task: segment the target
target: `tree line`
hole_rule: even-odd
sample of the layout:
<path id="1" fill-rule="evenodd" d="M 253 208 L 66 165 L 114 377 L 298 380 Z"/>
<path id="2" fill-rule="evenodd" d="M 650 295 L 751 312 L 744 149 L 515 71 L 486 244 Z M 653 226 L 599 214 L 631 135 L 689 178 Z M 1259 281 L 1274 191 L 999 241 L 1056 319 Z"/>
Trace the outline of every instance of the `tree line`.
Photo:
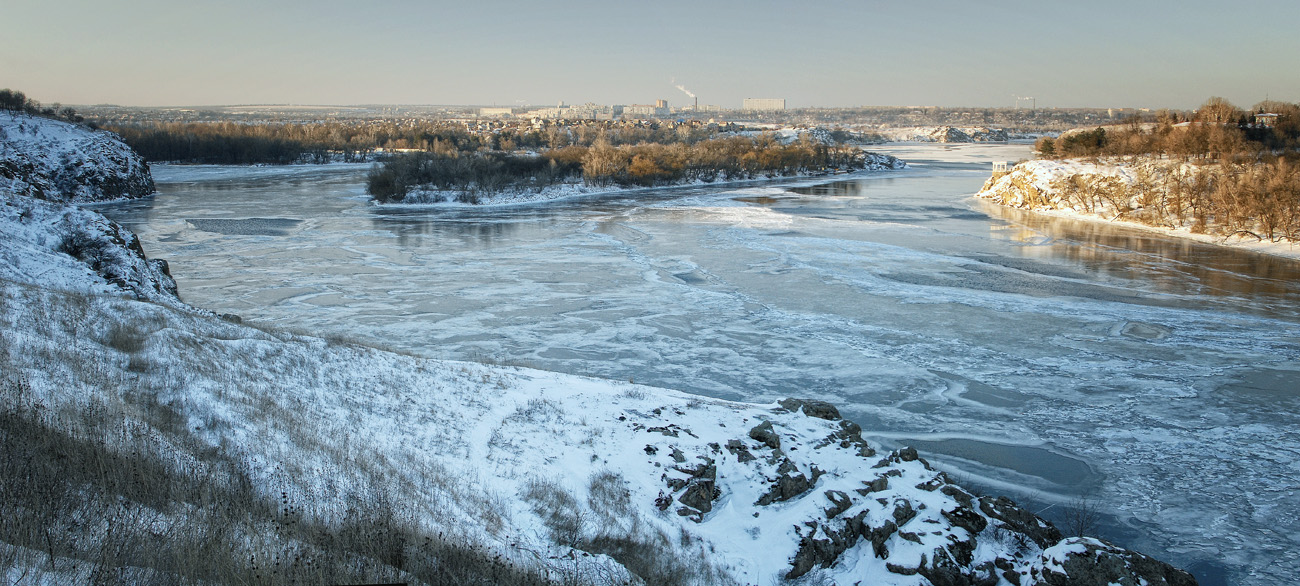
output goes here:
<path id="1" fill-rule="evenodd" d="M 699 181 L 736 180 L 864 168 L 866 155 L 856 147 L 829 145 L 805 138 L 790 144 L 783 144 L 770 134 L 709 139 L 695 142 L 624 144 L 618 146 L 605 139 L 590 146 L 576 144 L 550 149 L 536 155 L 519 155 L 496 152 L 469 152 L 447 149 L 393 156 L 374 168 L 368 176 L 368 191 L 378 202 L 401 202 L 412 190 L 454 191 L 456 200 L 475 204 L 482 195 L 509 190 L 536 190 L 563 182 L 581 181 L 587 185 L 641 187 Z"/>
<path id="2" fill-rule="evenodd" d="M 32 115 L 61 120 L 78 124 L 82 123 L 86 120 L 73 107 L 66 107 L 56 103 L 50 106 L 44 106 L 40 102 L 27 97 L 23 92 L 6 88 L 0 90 L 0 110 L 15 112 L 22 112 Z"/>
<path id="3" fill-rule="evenodd" d="M 209 164 L 280 164 L 337 160 L 365 162 L 376 150 L 413 150 L 433 152 L 452 150 L 459 152 L 537 150 L 562 148 L 568 146 L 590 146 L 603 141 L 615 145 L 654 143 L 692 143 L 716 137 L 717 130 L 683 125 L 548 124 L 540 127 L 523 125 L 473 132 L 462 123 L 424 120 L 368 120 L 344 122 L 289 123 L 192 122 L 106 123 L 102 126 L 120 135 L 124 141 L 149 161 Z"/>
<path id="4" fill-rule="evenodd" d="M 1133 116 L 1121 125 L 1084 131 L 1067 132 L 1056 138 L 1042 137 L 1036 143 L 1035 148 L 1040 158 L 1109 157 L 1143 155 L 1156 155 L 1194 160 L 1216 161 L 1222 157 L 1241 159 L 1282 151 L 1300 151 L 1300 104 L 1272 101 L 1258 103 L 1248 112 L 1221 98 L 1210 99 L 1195 112 L 1185 116 L 1167 111 L 1157 112 L 1152 120 Z M 1277 114 L 1273 122 L 1265 124 L 1255 122 L 1255 114 Z"/>

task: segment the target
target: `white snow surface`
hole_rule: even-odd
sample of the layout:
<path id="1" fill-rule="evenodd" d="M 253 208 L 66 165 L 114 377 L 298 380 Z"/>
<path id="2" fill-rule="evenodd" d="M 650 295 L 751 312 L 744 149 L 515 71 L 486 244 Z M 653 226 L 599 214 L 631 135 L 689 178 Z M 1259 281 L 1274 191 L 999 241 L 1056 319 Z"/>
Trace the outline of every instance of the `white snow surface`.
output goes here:
<path id="1" fill-rule="evenodd" d="M 1273 242 L 1240 235 L 1226 237 L 1192 232 L 1190 224 L 1176 227 L 1155 226 L 1123 219 L 1109 206 L 1089 211 L 1067 200 L 1054 185 L 1077 175 L 1094 180 L 1112 180 L 1130 188 L 1138 182 L 1137 171 L 1133 166 L 1104 161 L 1094 162 L 1078 159 L 1054 160 L 1041 159 L 1018 163 L 1010 172 L 987 183 L 977 196 L 1007 206 L 1030 209 L 1037 213 L 1088 221 L 1102 222 L 1184 238 L 1206 243 L 1243 249 L 1283 257 L 1300 259 L 1300 243 L 1287 241 Z M 1128 203 L 1135 209 L 1140 209 L 1141 204 L 1136 193 Z M 1046 199 L 1046 205 L 1033 201 Z"/>
<path id="2" fill-rule="evenodd" d="M 66 122 L 2 110 L 0 114 L 0 191 L 18 193 L 56 201 L 91 202 L 146 196 L 155 190 L 147 163 L 114 134 Z"/>

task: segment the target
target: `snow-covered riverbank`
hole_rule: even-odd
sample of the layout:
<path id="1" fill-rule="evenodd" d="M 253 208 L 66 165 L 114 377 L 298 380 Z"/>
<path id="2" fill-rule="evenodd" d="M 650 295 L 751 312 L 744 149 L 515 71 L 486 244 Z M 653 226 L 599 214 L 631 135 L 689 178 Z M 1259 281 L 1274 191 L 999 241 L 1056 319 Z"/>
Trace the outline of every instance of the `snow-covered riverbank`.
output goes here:
<path id="1" fill-rule="evenodd" d="M 977 196 L 1000 204 L 1054 216 L 1119 225 L 1222 246 L 1226 246 L 1300 260 L 1300 242 L 1281 239 L 1274 241 L 1251 234 L 1242 233 L 1217 235 L 1194 231 L 1194 221 L 1189 218 L 1179 221 L 1164 215 L 1157 220 L 1165 225 L 1155 225 L 1126 218 L 1142 214 L 1144 203 L 1143 191 L 1162 193 L 1167 189 L 1165 177 L 1171 174 L 1185 174 L 1190 165 L 1165 161 L 1145 161 L 1141 163 L 1109 163 L 1078 160 L 1033 160 L 1018 164 L 1007 173 L 991 177 Z M 1096 197 L 1096 205 L 1089 205 L 1073 195 L 1081 186 L 1095 192 L 1110 191 L 1109 196 L 1103 194 Z"/>
<path id="2" fill-rule="evenodd" d="M 6 259 L 17 265 L 4 273 L 0 304 L 6 354 L 6 399 L 65 414 L 101 408 L 165 439 L 162 460 L 177 464 L 200 456 L 177 447 L 198 444 L 234 457 L 267 499 L 314 511 L 346 510 L 347 495 L 380 491 L 424 530 L 462 534 L 522 564 L 536 551 L 546 560 L 564 560 L 575 547 L 598 554 L 583 571 L 628 580 L 620 551 L 599 545 L 613 539 L 642 543 L 657 557 L 688 560 L 703 582 L 757 583 L 812 573 L 842 584 L 866 578 L 877 584 L 922 584 L 942 576 L 1032 583 L 1109 547 L 1086 540 L 1064 540 L 1056 530 L 1005 500 L 974 496 L 934 470 L 912 450 L 878 454 L 829 404 L 793 400 L 774 405 L 750 405 L 695 397 L 662 389 L 532 370 L 412 358 L 352 344 L 243 326 L 201 311 L 120 297 L 100 274 L 126 274 L 125 282 L 153 283 L 160 275 L 107 254 L 96 271 L 60 269 L 61 279 L 46 280 L 21 267 L 74 265 L 60 251 L 22 243 L 62 241 L 67 226 L 42 220 L 54 214 L 46 203 L 3 196 Z M 144 396 L 186 424 L 170 430 L 136 407 Z M 187 524 L 184 511 L 163 508 L 149 522 Z M 107 249 L 115 231 L 82 232 L 83 237 Z M 41 567 L 42 554 L 22 549 L 19 566 Z M 78 578 L 76 570 L 43 573 L 49 579 Z M 1117 552 L 1114 559 L 1136 561 L 1131 553 Z"/>
<path id="3" fill-rule="evenodd" d="M 254 327 L 178 302 L 162 265 L 146 259 L 130 232 L 91 213 L 5 191 L 0 194 L 0 340 L 7 469 L 43 471 L 94 453 L 115 465 L 53 472 L 53 487 L 18 483 L 4 493 L 6 579 L 16 583 L 147 579 L 205 567 L 166 553 L 196 551 L 237 564 L 251 561 L 257 580 L 339 579 L 313 570 L 343 561 L 366 576 L 417 581 L 439 573 L 454 549 L 492 568 L 522 568 L 551 580 L 594 584 L 691 583 L 766 583 L 801 576 L 838 583 L 911 584 L 1048 584 L 1087 574 L 1106 579 L 1191 584 L 1191 577 L 1145 557 L 1084 538 L 1064 538 L 1056 529 L 1004 499 L 977 496 L 951 482 L 910 448 L 878 453 L 834 407 L 818 401 L 785 400 L 768 406 L 712 400 L 658 388 L 526 369 L 418 358 L 343 341 Z M 383 548 L 331 556 L 343 538 L 323 538 L 358 521 L 402 531 L 382 534 Z M 161 480 L 144 493 L 102 481 L 110 469 L 135 466 Z M 242 494 L 250 500 L 233 513 L 225 494 Z M 227 574 L 184 576 L 218 581 Z"/>

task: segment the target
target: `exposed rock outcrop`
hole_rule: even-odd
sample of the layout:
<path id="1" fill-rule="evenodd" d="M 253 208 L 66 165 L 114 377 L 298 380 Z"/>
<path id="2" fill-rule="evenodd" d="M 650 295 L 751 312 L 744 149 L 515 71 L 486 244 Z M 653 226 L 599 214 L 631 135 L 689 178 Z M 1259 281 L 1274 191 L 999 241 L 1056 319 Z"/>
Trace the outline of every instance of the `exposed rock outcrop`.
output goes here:
<path id="1" fill-rule="evenodd" d="M 146 258 L 136 234 L 97 213 L 66 204 L 48 202 L 0 190 L 0 249 L 10 256 L 8 262 L 0 263 L 0 277 L 60 289 L 86 291 L 87 283 L 99 283 L 86 292 L 126 292 L 139 299 L 146 299 L 170 304 L 176 302 L 177 291 L 166 261 Z"/>
<path id="2" fill-rule="evenodd" d="M 1010 137 L 1006 130 L 986 127 L 974 127 L 933 126 L 929 127 L 903 128 L 885 132 L 894 140 L 903 141 L 949 143 L 994 142 L 1006 142 Z"/>
<path id="3" fill-rule="evenodd" d="M 114 134 L 61 121 L 7 111 L 0 113 L 0 190 L 50 201 L 80 203 L 144 197 L 155 192 L 155 185 L 146 162 Z"/>
<path id="4" fill-rule="evenodd" d="M 8 258 L 0 266 L 0 277 L 54 288 L 94 292 L 124 291 L 137 298 L 169 303 L 176 302 L 176 286 L 165 261 L 147 259 L 136 235 L 99 214 L 67 204 L 144 196 L 152 193 L 155 188 L 146 163 L 114 135 L 60 121 L 11 112 L 0 112 L 0 249 Z"/>
<path id="5" fill-rule="evenodd" d="M 934 585 L 961 586 L 1090 584 L 1129 583 L 1184 585 L 1187 574 L 1150 558 L 1096 541 L 1065 540 L 1054 526 L 1006 498 L 979 496 L 952 482 L 947 475 L 934 469 L 915 448 L 906 447 L 879 457 L 861 437 L 861 431 L 828 403 L 803 399 L 780 400 L 779 407 L 735 435 L 686 441 L 686 434 L 662 439 L 655 458 L 668 472 L 656 505 L 662 510 L 675 501 L 678 515 L 707 526 L 722 502 L 730 520 L 749 505 L 755 518 L 772 509 L 784 519 L 796 518 L 794 547 L 783 578 L 792 580 L 817 572 L 847 580 L 844 566 L 921 578 Z M 667 410 L 655 412 L 666 420 L 654 426 L 673 425 Z M 868 583 L 873 574 L 853 575 Z M 651 426 L 647 423 L 632 426 L 648 432 Z M 893 583 L 877 575 L 877 582 Z"/>
<path id="6" fill-rule="evenodd" d="M 1190 574 L 1162 562 L 1136 552 L 1122 549 L 1096 539 L 1088 538 L 1069 538 L 1044 551 L 1041 557 L 1041 583 L 1048 586 L 1108 586 L 1116 584 L 1123 586 L 1193 586 L 1197 583 Z"/>

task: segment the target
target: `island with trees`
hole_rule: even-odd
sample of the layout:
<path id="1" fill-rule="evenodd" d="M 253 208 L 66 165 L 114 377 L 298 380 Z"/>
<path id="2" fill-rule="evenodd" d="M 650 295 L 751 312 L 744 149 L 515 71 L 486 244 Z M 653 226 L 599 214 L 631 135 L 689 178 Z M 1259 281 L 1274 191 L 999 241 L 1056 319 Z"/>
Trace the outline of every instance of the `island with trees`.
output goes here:
<path id="1" fill-rule="evenodd" d="M 473 204 L 517 199 L 543 199 L 591 191 L 827 174 L 863 170 L 898 169 L 906 165 L 892 156 L 869 153 L 854 145 L 828 143 L 804 134 L 794 141 L 784 142 L 772 133 L 723 137 L 697 141 L 683 140 L 616 145 L 604 136 L 589 146 L 578 144 L 545 150 L 539 153 L 515 153 L 487 150 L 458 150 L 453 144 L 427 152 L 406 153 L 390 157 L 368 175 L 368 192 L 380 203 L 436 203 L 448 201 Z"/>

